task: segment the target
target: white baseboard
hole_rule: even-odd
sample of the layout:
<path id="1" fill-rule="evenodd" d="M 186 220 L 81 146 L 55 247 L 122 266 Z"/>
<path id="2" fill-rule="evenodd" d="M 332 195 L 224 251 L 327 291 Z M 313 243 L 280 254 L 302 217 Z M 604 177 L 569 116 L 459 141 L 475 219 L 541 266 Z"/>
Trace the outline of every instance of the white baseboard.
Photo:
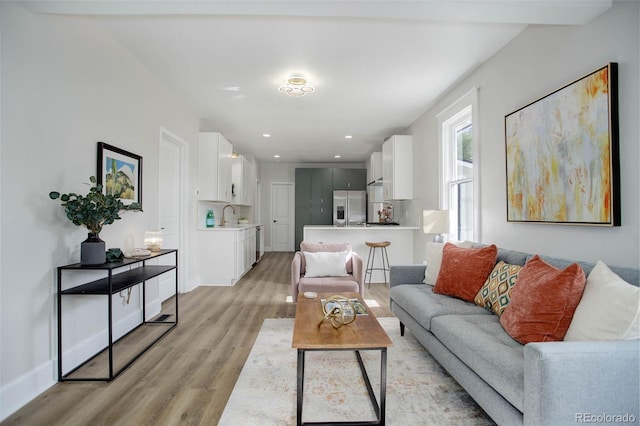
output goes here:
<path id="1" fill-rule="evenodd" d="M 52 386 L 57 383 L 57 352 L 52 359 L 42 364 L 33 370 L 17 378 L 0 389 L 0 422 Z M 106 329 L 63 352 L 63 371 L 67 372 L 104 348 L 108 338 L 108 330 Z M 142 316 L 142 310 L 138 309 L 115 323 L 113 327 L 113 333 L 114 339 L 121 337 L 139 324 Z M 146 308 L 147 320 L 159 314 L 161 310 L 161 302 L 157 299 L 148 303 Z"/>
<path id="2" fill-rule="evenodd" d="M 55 384 L 57 379 L 56 372 L 55 360 L 49 360 L 28 373 L 17 378 L 0 389 L 0 421 L 2 421 L 43 392 Z"/>
<path id="3" fill-rule="evenodd" d="M 100 332 L 81 342 L 70 348 L 64 350 L 63 357 L 63 371 L 65 374 L 105 348 L 108 341 L 108 329 L 105 329 Z M 140 308 L 113 324 L 113 338 L 116 340 L 138 325 L 141 321 L 142 314 Z"/>

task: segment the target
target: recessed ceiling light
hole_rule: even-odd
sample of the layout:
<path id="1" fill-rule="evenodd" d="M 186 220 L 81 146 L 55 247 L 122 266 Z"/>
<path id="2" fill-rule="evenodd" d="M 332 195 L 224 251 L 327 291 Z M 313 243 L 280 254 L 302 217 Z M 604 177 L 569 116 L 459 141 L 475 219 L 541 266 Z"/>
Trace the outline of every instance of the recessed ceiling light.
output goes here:
<path id="1" fill-rule="evenodd" d="M 341 155 L 334 155 L 334 158 L 341 158 Z"/>
<path id="2" fill-rule="evenodd" d="M 353 136 L 351 135 L 347 135 L 346 134 L 345 139 L 352 139 Z"/>
<path id="3" fill-rule="evenodd" d="M 276 154 L 272 157 L 276 158 L 280 158 L 280 155 Z"/>
<path id="4" fill-rule="evenodd" d="M 272 137 L 271 136 L 271 135 L 266 133 L 265 132 L 262 136 L 266 138 Z"/>

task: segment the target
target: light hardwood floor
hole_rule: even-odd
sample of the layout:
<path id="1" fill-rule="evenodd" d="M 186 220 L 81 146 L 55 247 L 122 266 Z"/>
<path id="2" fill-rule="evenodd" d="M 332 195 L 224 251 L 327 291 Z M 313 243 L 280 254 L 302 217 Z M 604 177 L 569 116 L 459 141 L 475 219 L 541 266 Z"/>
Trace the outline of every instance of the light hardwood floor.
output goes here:
<path id="1" fill-rule="evenodd" d="M 290 292 L 290 265 L 293 253 L 269 253 L 233 287 L 201 287 L 179 297 L 179 325 L 111 383 L 91 382 L 64 382 L 55 385 L 5 420 L 3 425 L 216 425 L 220 417 L 265 318 L 295 317 L 295 304 L 285 301 Z M 388 286 L 383 283 L 375 283 L 365 290 L 365 299 L 376 301 L 379 306 L 371 308 L 377 317 L 393 316 L 389 309 Z M 122 346 L 135 346 L 132 342 L 144 340 L 132 333 Z M 167 302 L 162 311 L 173 312 L 171 302 Z"/>

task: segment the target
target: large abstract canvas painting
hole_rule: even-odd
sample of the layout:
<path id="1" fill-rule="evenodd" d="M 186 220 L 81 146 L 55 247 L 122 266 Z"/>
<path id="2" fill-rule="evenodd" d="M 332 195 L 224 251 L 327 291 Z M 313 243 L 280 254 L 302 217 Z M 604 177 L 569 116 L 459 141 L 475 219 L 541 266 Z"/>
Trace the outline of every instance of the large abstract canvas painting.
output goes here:
<path id="1" fill-rule="evenodd" d="M 510 114 L 505 117 L 507 198 L 507 220 L 511 222 L 530 222 L 583 225 L 620 226 L 617 91 L 617 64 L 612 63 Z"/>

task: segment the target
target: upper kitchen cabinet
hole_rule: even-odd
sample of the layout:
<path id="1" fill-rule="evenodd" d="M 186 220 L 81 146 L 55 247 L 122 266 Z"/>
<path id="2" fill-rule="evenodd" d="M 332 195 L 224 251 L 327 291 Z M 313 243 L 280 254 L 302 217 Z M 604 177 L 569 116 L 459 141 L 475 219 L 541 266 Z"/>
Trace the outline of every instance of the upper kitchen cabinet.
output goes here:
<path id="1" fill-rule="evenodd" d="M 391 137 L 383 143 L 382 159 L 383 193 L 384 200 L 407 200 L 413 198 L 412 136 L 401 135 L 401 136 L 396 135 Z"/>
<path id="2" fill-rule="evenodd" d="M 253 163 L 246 157 L 242 155 L 236 155 L 232 161 L 232 198 L 234 204 L 250 206 L 254 204 L 256 178 Z"/>
<path id="3" fill-rule="evenodd" d="M 367 169 L 332 168 L 333 175 L 332 178 L 332 186 L 334 190 L 366 190 Z"/>
<path id="4" fill-rule="evenodd" d="M 201 132 L 199 135 L 198 176 L 198 195 L 200 200 L 209 201 L 232 202 L 232 155 L 233 149 L 231 143 L 227 140 L 220 133 L 214 132 Z"/>
<path id="5" fill-rule="evenodd" d="M 378 183 L 382 183 L 383 170 L 382 161 L 383 156 L 382 152 L 373 152 L 370 157 L 370 166 L 368 170 L 367 183 L 370 184 Z"/>

